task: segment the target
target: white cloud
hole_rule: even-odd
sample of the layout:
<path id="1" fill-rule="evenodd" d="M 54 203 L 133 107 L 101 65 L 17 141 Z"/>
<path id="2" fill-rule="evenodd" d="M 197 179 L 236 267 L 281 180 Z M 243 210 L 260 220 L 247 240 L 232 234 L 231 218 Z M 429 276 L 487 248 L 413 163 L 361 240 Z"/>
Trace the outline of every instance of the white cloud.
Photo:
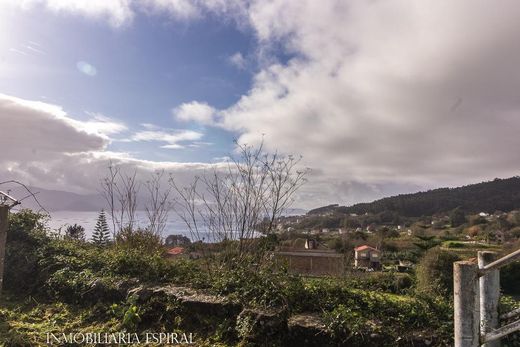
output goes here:
<path id="1" fill-rule="evenodd" d="M 196 1 L 184 0 L 144 0 L 139 3 L 143 6 L 145 11 L 157 14 L 157 13 L 166 12 L 175 18 L 180 19 L 190 19 L 197 18 L 201 16 L 200 7 L 198 6 Z"/>
<path id="2" fill-rule="evenodd" d="M 83 127 L 87 132 L 91 133 L 95 133 L 107 136 L 112 135 L 119 134 L 128 130 L 128 127 L 123 122 L 114 120 L 100 113 L 86 111 L 85 113 L 93 119 L 83 122 Z"/>
<path id="3" fill-rule="evenodd" d="M 234 66 L 241 70 L 245 69 L 247 61 L 246 60 L 243 55 L 239 52 L 236 52 L 236 53 L 229 57 L 229 62 Z"/>
<path id="4" fill-rule="evenodd" d="M 173 113 L 177 120 L 184 121 L 192 121 L 203 124 L 207 125 L 211 125 L 215 123 L 216 111 L 214 108 L 205 103 L 194 101 L 188 103 L 184 103 L 177 107 L 173 109 Z"/>
<path id="5" fill-rule="evenodd" d="M 429 4 L 402 1 L 374 2 L 256 1 L 250 6 L 249 18 L 261 44 L 267 46 L 280 45 L 295 56 L 288 64 L 269 64 L 256 75 L 251 89 L 239 102 L 220 113 L 226 128 L 242 132 L 241 141 L 257 144 L 264 132 L 267 147 L 303 154 L 308 165 L 321 168 L 330 181 L 356 181 L 380 184 L 396 183 L 429 186 L 449 185 L 518 174 L 519 152 L 512 149 L 520 146 L 520 137 L 516 135 L 520 127 L 520 102 L 514 91 L 520 87 L 517 62 L 520 57 L 520 6 L 515 1 L 506 1 L 497 9 L 486 1 L 437 2 Z"/>
<path id="6" fill-rule="evenodd" d="M 499 6 L 483 0 L 421 2 L 399 1 L 259 1 L 193 1 L 189 10 L 183 9 L 183 1 L 150 1 L 145 6 L 179 13 L 178 18 L 198 18 L 208 12 L 249 25 L 255 33 L 261 54 L 283 53 L 293 57 L 288 63 L 276 63 L 276 54 L 262 61 L 251 88 L 237 103 L 224 110 L 217 110 L 202 102 L 185 103 L 174 110 L 176 119 L 224 127 L 242 134 L 241 141 L 257 144 L 264 132 L 266 148 L 302 154 L 307 164 L 320 170 L 320 175 L 312 176 L 316 183 L 307 189 L 316 197 L 325 181 L 334 187 L 338 202 L 348 200 L 357 181 L 375 194 L 382 194 L 392 187 L 424 187 L 460 184 L 494 177 L 518 174 L 520 139 L 520 102 L 516 92 L 520 89 L 520 76 L 517 66 L 520 59 L 520 6 L 517 1 L 504 0 Z M 179 141 L 164 141 L 167 145 L 180 146 Z M 140 7 L 132 2 L 131 10 Z"/>
<path id="7" fill-rule="evenodd" d="M 164 129 L 160 130 L 150 130 L 140 131 L 134 134 L 131 138 L 132 141 L 153 141 L 167 143 L 160 148 L 173 149 L 180 149 L 185 147 L 185 145 L 180 143 L 184 142 L 195 141 L 201 139 L 204 135 L 202 133 L 190 130 L 173 130 Z"/>
<path id="8" fill-rule="evenodd" d="M 106 147 L 109 141 L 106 136 L 126 130 L 126 126 L 100 114 L 87 113 L 92 117 L 91 121 L 82 122 L 72 118 L 59 106 L 0 94 L 0 145 L 4 150 L 0 152 L 0 181 L 17 179 L 31 186 L 82 193 L 94 193 L 100 190 L 100 180 L 106 173 L 110 163 L 120 166 L 123 170 L 137 170 L 138 177 L 144 180 L 153 170 L 165 170 L 175 176 L 181 185 L 187 184 L 195 175 L 200 175 L 206 170 L 220 164 L 161 162 L 136 159 L 129 153 L 108 151 Z M 178 142 L 199 140 L 202 134 L 188 131 L 174 132 L 157 131 L 152 134 L 142 132 L 137 136 L 143 140 L 156 140 L 166 142 L 173 145 Z"/>
<path id="9" fill-rule="evenodd" d="M 229 15 L 236 19 L 238 24 L 242 24 L 244 16 L 237 16 L 238 13 L 245 15 L 246 3 L 238 0 L 87 0 L 22 0 L 20 1 L 0 0 L 0 6 L 18 7 L 24 10 L 38 8 L 42 8 L 50 12 L 61 14 L 69 14 L 82 16 L 90 19 L 101 20 L 106 20 L 112 27 L 117 28 L 123 27 L 131 24 L 137 13 L 144 13 L 150 15 L 160 15 L 165 13 L 176 20 L 191 20 L 201 18 L 208 12 L 217 13 L 223 15 Z"/>
<path id="10" fill-rule="evenodd" d="M 131 22 L 135 14 L 131 6 L 132 0 L 90 0 L 86 1 L 78 0 L 29 0 L 17 1 L 1 0 L 0 5 L 7 6 L 17 6 L 23 9 L 29 9 L 42 7 L 47 10 L 56 13 L 80 15 L 93 19 L 102 19 L 106 20 L 114 27 L 119 27 L 127 24 Z"/>
<path id="11" fill-rule="evenodd" d="M 43 157 L 49 158 L 58 156 L 63 153 L 75 153 L 87 151 L 96 151 L 103 150 L 108 143 L 108 139 L 88 131 L 85 123 L 69 118 L 61 107 L 45 103 L 25 100 L 0 94 L 0 142 L 0 146 L 10 150 L 4 150 L 0 159 L 16 161 L 33 160 Z"/>
<path id="12" fill-rule="evenodd" d="M 77 69 L 82 73 L 90 77 L 93 77 L 97 75 L 97 71 L 96 67 L 84 61 L 78 61 L 76 65 Z"/>

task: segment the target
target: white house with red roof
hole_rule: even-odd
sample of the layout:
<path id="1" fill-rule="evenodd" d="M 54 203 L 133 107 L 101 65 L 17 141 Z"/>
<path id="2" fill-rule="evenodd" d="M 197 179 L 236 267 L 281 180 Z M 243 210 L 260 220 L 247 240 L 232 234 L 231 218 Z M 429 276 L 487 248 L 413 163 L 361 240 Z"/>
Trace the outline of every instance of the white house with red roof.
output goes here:
<path id="1" fill-rule="evenodd" d="M 381 269 L 381 251 L 377 249 L 367 245 L 362 245 L 354 249 L 355 253 L 354 260 L 354 266 L 357 268 L 362 268 Z"/>

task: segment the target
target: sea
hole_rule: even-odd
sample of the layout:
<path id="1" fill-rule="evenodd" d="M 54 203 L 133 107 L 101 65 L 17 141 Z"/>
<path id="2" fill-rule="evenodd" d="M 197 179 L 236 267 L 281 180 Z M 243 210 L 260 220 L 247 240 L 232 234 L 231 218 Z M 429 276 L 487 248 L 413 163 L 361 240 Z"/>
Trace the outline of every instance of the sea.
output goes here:
<path id="1" fill-rule="evenodd" d="M 63 233 L 67 226 L 77 224 L 83 226 L 85 230 L 86 238 L 90 239 L 95 227 L 99 213 L 94 211 L 51 211 L 47 226 L 54 232 L 60 231 Z M 183 235 L 188 237 L 191 241 L 196 241 L 197 239 L 190 231 L 184 222 L 175 214 L 169 214 L 162 236 L 165 237 L 172 234 Z M 136 223 L 138 227 L 146 227 L 148 224 L 147 216 L 145 211 L 136 211 Z M 208 233 L 201 233 L 200 238 L 204 237 L 206 241 L 210 239 Z M 112 224 L 109 216 L 107 213 L 107 221 L 110 228 Z"/>
<path id="2" fill-rule="evenodd" d="M 99 214 L 99 212 L 92 211 L 51 211 L 47 225 L 52 231 L 64 233 L 67 226 L 77 224 L 84 227 L 86 239 L 91 239 Z M 198 234 L 194 235 L 180 217 L 173 213 L 169 213 L 164 230 L 161 235 L 164 239 L 169 235 L 182 235 L 188 237 L 192 242 L 196 241 L 211 242 L 220 241 L 215 239 L 214 235 L 206 231 L 200 230 Z M 140 227 L 144 228 L 149 225 L 147 216 L 145 211 L 136 211 L 136 227 Z M 106 214 L 108 226 L 112 229 L 112 223 L 109 215 Z M 254 232 L 254 237 L 259 237 L 261 234 Z"/>

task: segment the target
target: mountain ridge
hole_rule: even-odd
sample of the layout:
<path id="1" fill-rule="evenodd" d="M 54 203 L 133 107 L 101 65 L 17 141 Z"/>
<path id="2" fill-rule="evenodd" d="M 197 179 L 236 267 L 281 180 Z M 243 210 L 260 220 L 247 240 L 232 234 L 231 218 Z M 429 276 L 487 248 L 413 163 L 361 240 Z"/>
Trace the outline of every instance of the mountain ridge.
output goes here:
<path id="1" fill-rule="evenodd" d="M 452 188 L 439 188 L 426 191 L 406 194 L 401 194 L 376 200 L 368 203 L 360 203 L 347 206 L 341 206 L 334 204 L 312 209 L 306 214 L 313 215 L 334 212 L 347 214 L 352 213 L 358 214 L 371 213 L 377 214 L 386 211 L 396 212 L 403 216 L 412 217 L 419 217 L 423 215 L 432 215 L 448 212 L 458 207 L 466 212 L 483 212 L 492 213 L 497 210 L 504 212 L 520 208 L 520 176 L 514 176 L 509 178 L 501 179 L 497 178 L 493 180 Z"/>

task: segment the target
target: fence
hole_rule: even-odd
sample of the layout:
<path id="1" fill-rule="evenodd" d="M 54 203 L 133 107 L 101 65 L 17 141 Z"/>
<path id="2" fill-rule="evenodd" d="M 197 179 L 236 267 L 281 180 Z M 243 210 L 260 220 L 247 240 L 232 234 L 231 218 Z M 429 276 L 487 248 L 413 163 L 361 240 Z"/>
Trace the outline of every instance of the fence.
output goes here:
<path id="1" fill-rule="evenodd" d="M 520 329 L 520 319 L 503 326 L 499 326 L 500 319 L 509 319 L 520 315 L 520 310 L 515 310 L 500 316 L 498 310 L 500 291 L 499 269 L 504 266 L 520 258 L 520 249 L 497 260 L 495 252 L 478 252 L 478 261 L 460 261 L 454 263 L 454 337 L 455 347 L 476 347 L 482 345 L 486 347 L 500 347 L 500 338 Z"/>

